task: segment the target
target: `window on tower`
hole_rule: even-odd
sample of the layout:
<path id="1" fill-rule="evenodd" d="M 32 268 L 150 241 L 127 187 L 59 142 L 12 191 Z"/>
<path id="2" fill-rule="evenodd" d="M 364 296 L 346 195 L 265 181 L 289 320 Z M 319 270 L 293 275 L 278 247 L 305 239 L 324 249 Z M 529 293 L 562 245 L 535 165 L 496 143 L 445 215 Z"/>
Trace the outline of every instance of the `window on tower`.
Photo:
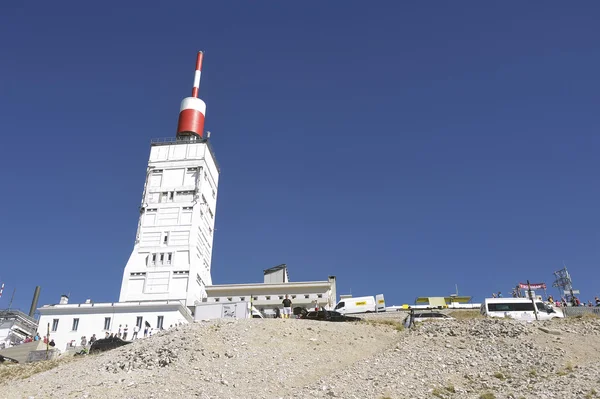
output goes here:
<path id="1" fill-rule="evenodd" d="M 168 244 L 169 236 L 169 232 L 164 232 L 163 234 L 163 238 L 162 242 L 165 246 L 166 245 Z"/>
<path id="2" fill-rule="evenodd" d="M 162 183 L 162 178 L 163 174 L 162 173 L 162 169 L 158 169 L 153 171 L 150 177 L 150 187 L 160 187 Z"/>
<path id="3" fill-rule="evenodd" d="M 167 263 L 169 266 L 172 262 L 172 253 L 168 253 L 167 258 Z"/>

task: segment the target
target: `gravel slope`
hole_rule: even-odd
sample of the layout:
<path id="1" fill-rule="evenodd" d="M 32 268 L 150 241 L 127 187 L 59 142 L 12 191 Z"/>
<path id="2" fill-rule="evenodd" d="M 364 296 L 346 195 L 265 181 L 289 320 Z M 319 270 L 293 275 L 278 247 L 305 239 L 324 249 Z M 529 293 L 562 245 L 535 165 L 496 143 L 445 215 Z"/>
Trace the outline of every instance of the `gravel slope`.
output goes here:
<path id="1" fill-rule="evenodd" d="M 490 393 L 496 398 L 600 398 L 600 320 L 566 320 L 529 324 L 506 320 L 478 319 L 421 323 L 416 330 L 398 332 L 391 326 L 363 323 L 331 323 L 300 320 L 252 320 L 220 321 L 182 326 L 116 350 L 70 363 L 23 380 L 10 381 L 0 386 L 0 398 L 303 398 L 480 398 L 481 394 Z"/>

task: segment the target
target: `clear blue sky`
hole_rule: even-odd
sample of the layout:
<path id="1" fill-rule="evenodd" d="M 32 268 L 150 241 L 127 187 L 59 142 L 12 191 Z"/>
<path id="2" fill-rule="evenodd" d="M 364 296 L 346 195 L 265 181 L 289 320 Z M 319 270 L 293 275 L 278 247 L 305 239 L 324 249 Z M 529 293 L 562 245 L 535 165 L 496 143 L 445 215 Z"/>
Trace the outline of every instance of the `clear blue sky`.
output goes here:
<path id="1" fill-rule="evenodd" d="M 206 51 L 200 92 L 208 107 L 206 121 L 221 169 L 212 270 L 214 283 L 262 282 L 262 269 L 287 262 L 292 281 L 321 280 L 331 274 L 338 276 L 338 293 L 365 295 L 384 293 L 388 304 L 412 303 L 416 296 L 449 294 L 456 288 L 478 300 L 500 290 L 506 293 L 521 280 L 552 282 L 552 273 L 566 262 L 585 301 L 600 293 L 599 261 L 600 39 L 600 2 L 505 2 L 490 5 L 479 2 L 381 2 L 372 7 L 363 2 L 137 2 L 25 2 L 0 5 L 0 108 L 2 191 L 0 198 L 0 279 L 7 284 L 0 306 L 5 307 L 16 286 L 15 306 L 28 310 L 35 285 L 42 285 L 40 304 L 57 302 L 60 294 L 70 292 L 72 301 L 117 301 L 123 269 L 132 250 L 151 137 L 174 137 L 180 100 L 191 92 L 196 50 Z"/>

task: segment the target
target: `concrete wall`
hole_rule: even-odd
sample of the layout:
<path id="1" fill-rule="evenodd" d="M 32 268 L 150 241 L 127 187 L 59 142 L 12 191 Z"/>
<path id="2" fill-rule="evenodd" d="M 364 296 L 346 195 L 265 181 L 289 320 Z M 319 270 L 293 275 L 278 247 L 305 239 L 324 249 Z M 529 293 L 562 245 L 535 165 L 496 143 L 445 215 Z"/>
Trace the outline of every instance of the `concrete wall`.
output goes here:
<path id="1" fill-rule="evenodd" d="M 151 148 L 136 242 L 124 271 L 119 301 L 182 300 L 191 308 L 205 296 L 205 285 L 212 284 L 211 267 L 219 172 L 206 142 L 168 145 L 156 145 Z"/>
<path id="2" fill-rule="evenodd" d="M 4 356 L 9 357 L 16 360 L 20 363 L 25 363 L 27 360 L 30 352 L 40 350 L 46 349 L 46 345 L 41 341 L 34 341 L 34 342 L 22 344 L 13 347 L 0 350 L 0 354 Z"/>
<path id="3" fill-rule="evenodd" d="M 315 305 L 315 300 L 318 305 L 327 308 L 333 308 L 335 305 L 335 279 L 331 281 L 310 282 L 279 284 L 247 284 L 219 285 L 207 287 L 207 295 L 206 302 L 211 303 L 225 303 L 241 301 L 250 301 L 259 309 L 273 309 L 276 307 L 282 309 L 282 302 L 286 295 L 291 299 L 294 307 L 298 306 L 310 308 Z"/>

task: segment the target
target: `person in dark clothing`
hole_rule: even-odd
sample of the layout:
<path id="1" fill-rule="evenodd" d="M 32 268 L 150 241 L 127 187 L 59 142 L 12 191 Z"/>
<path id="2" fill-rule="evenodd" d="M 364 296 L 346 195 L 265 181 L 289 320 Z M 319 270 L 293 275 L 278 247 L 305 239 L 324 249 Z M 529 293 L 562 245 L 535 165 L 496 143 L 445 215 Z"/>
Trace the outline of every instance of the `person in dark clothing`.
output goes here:
<path id="1" fill-rule="evenodd" d="M 55 347 L 56 344 L 55 343 L 53 339 L 52 338 L 48 345 L 52 347 Z"/>
<path id="2" fill-rule="evenodd" d="M 282 301 L 283 307 L 283 318 L 290 318 L 291 312 L 292 302 L 288 297 L 288 295 L 285 295 L 285 299 Z"/>

